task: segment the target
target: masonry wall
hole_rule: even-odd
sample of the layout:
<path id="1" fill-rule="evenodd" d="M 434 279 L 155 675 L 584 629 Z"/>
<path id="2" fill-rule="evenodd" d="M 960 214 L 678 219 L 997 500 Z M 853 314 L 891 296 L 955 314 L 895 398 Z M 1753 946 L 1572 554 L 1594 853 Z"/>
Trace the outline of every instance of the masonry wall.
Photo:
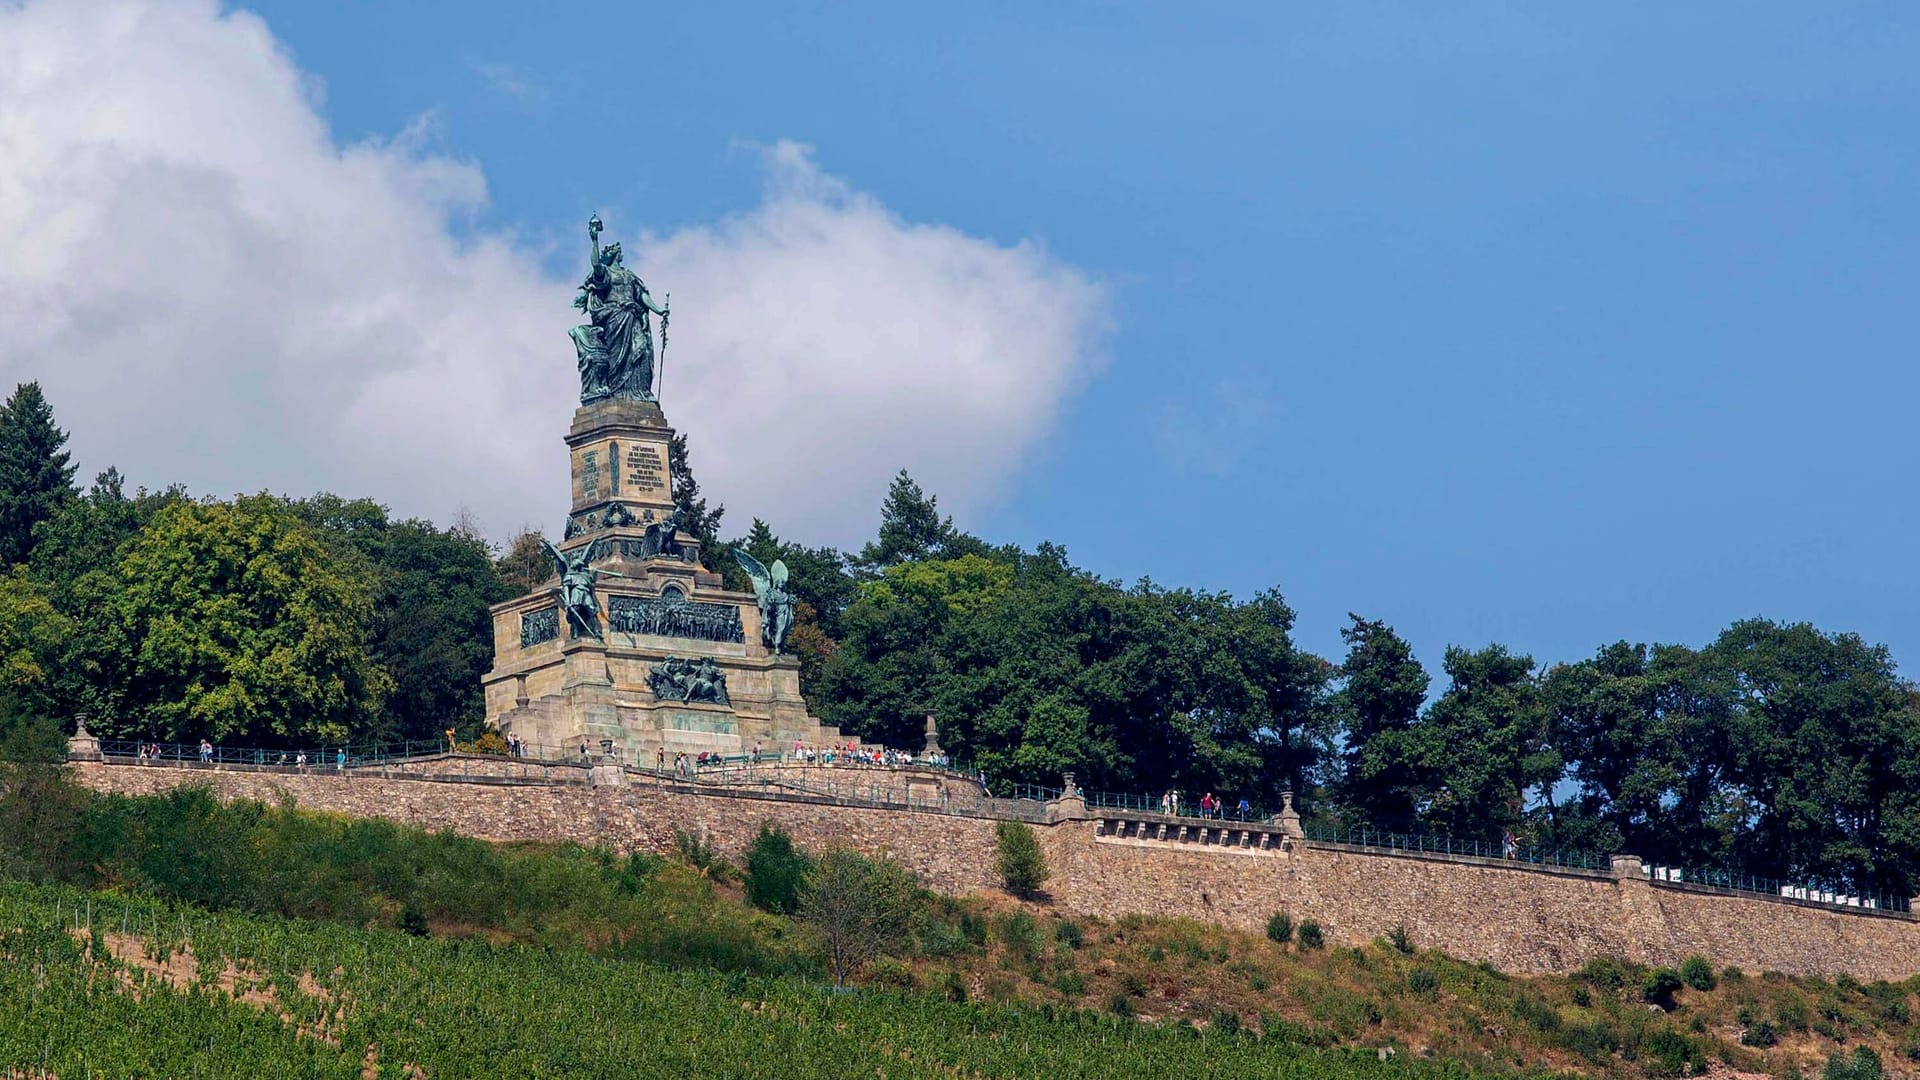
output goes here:
<path id="1" fill-rule="evenodd" d="M 1603 954 L 1668 965 L 1694 952 L 1747 970 L 1900 979 L 1920 972 L 1920 923 L 1908 916 L 1777 900 L 1599 872 L 1301 842 L 1265 847 L 1246 831 L 1178 840 L 1120 837 L 1094 819 L 1037 825 L 1052 871 L 1048 900 L 1066 912 L 1112 918 L 1129 913 L 1183 916 L 1257 932 L 1276 909 L 1318 921 L 1335 944 L 1365 943 L 1400 923 L 1419 944 L 1516 972 L 1565 972 Z M 222 797 L 276 800 L 286 793 L 306 808 L 388 818 L 495 840 L 560 839 L 659 852 L 671 851 L 675 827 L 701 834 L 733 856 L 742 853 L 763 820 L 778 823 L 807 848 L 839 843 L 898 859 L 939 890 L 956 895 L 994 890 L 992 818 L 975 814 L 859 807 L 818 798 L 750 791 L 697 792 L 678 786 L 641 782 L 622 787 L 445 777 L 296 775 L 81 762 L 71 766 L 77 781 L 98 790 L 142 795 L 186 784 L 209 784 Z"/>

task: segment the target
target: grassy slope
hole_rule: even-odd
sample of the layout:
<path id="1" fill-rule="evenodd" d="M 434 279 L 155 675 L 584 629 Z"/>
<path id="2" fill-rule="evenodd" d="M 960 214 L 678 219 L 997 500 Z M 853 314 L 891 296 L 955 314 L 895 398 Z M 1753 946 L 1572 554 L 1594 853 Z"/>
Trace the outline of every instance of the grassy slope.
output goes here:
<path id="1" fill-rule="evenodd" d="M 674 970 L 565 950 L 417 938 L 395 932 L 177 909 L 149 900 L 11 884 L 0 888 L 0 1070 L 10 1075 L 337 1076 L 511 1076 L 918 1077 L 1437 1077 L 1459 1073 L 1258 1038 L 1046 1009 L 971 1005 L 877 991 L 841 995 L 791 978 Z"/>

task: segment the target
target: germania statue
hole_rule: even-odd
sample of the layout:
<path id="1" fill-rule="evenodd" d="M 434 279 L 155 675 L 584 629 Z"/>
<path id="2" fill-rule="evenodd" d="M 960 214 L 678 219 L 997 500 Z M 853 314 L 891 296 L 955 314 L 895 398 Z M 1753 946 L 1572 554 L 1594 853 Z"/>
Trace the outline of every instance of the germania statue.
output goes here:
<path id="1" fill-rule="evenodd" d="M 662 350 L 664 354 L 669 304 L 655 305 L 643 281 L 622 263 L 621 245 L 617 242 L 602 247 L 598 240 L 604 225 L 596 213 L 589 219 L 590 269 L 573 306 L 586 313 L 590 324 L 574 327 L 569 334 L 576 347 L 581 381 L 581 403 L 585 405 L 608 398 L 645 401 L 655 400 L 655 357 L 649 315 L 656 314 L 661 318 Z"/>

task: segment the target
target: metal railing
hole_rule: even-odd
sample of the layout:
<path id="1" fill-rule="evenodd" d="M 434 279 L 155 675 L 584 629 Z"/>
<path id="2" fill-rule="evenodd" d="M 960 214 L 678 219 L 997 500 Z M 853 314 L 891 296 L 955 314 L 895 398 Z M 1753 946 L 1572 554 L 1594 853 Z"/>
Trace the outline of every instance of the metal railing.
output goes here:
<path id="1" fill-rule="evenodd" d="M 1519 843 L 1509 850 L 1503 842 L 1438 835 L 1404 834 L 1370 829 L 1365 827 L 1349 828 L 1316 823 L 1304 823 L 1303 828 L 1306 838 L 1313 841 L 1425 853 L 1465 856 L 1519 862 L 1537 865 L 1597 870 L 1611 870 L 1611 856 Z"/>
<path id="2" fill-rule="evenodd" d="M 1648 879 L 1658 884 L 1697 885 L 1777 899 L 1786 899 L 1832 906 L 1911 913 L 1912 902 L 1910 897 L 1883 894 L 1861 895 L 1835 883 L 1813 883 L 1745 874 L 1736 870 L 1687 868 L 1648 864 L 1643 870 Z"/>

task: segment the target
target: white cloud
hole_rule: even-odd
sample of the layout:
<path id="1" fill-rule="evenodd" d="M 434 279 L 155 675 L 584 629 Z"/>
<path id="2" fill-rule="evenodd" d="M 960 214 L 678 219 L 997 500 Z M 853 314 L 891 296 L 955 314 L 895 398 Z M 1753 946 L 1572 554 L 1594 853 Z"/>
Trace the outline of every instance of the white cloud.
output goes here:
<path id="1" fill-rule="evenodd" d="M 196 2 L 0 6 L 0 379 L 41 379 L 88 470 L 116 462 L 139 483 L 183 481 L 198 491 L 272 490 L 374 495 L 402 512 L 444 519 L 465 504 L 498 536 L 525 520 L 556 528 L 567 504 L 563 433 L 574 404 L 569 278 L 543 275 L 538 252 L 502 233 L 452 229 L 487 199 L 479 166 L 424 152 L 417 130 L 380 143 L 337 145 L 316 110 L 317 92 L 256 17 Z M 1109 320 L 1106 291 L 1029 243 L 1006 247 L 946 227 L 911 223 L 815 168 L 805 148 L 785 142 L 765 151 L 770 180 L 762 205 L 712 225 L 627 243 L 654 290 L 674 294 L 664 402 L 670 419 L 690 435 L 702 484 L 739 516 L 764 515 L 785 535 L 845 543 L 869 532 L 888 476 L 904 465 L 963 517 L 1001 498 L 1069 395 L 1098 365 Z"/>

